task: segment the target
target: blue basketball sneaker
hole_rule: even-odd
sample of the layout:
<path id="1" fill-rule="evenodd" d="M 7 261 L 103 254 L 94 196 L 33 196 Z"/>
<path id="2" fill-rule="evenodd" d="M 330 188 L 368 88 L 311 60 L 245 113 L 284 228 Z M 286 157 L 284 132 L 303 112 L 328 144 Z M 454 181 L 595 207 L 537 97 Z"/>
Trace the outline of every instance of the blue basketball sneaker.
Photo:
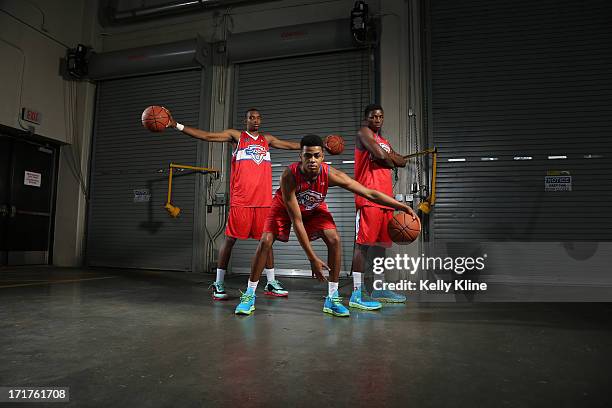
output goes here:
<path id="1" fill-rule="evenodd" d="M 235 310 L 235 314 L 238 315 L 242 314 L 246 315 L 250 315 L 255 309 L 255 298 L 256 298 L 254 290 L 252 288 L 248 288 L 246 292 L 241 294 L 240 302 L 237 306 Z"/>
<path id="2" fill-rule="evenodd" d="M 371 294 L 371 298 L 380 302 L 389 303 L 405 303 L 407 299 L 404 295 L 396 293 L 390 290 L 373 290 Z"/>
<path id="3" fill-rule="evenodd" d="M 363 294 L 361 286 L 353 291 L 349 303 L 349 307 L 358 308 L 364 310 L 376 310 L 381 309 L 382 306 L 380 302 L 369 299 L 368 298 L 367 294 Z"/>
<path id="4" fill-rule="evenodd" d="M 350 312 L 346 307 L 342 305 L 342 299 L 338 295 L 337 290 L 331 297 L 327 296 L 324 303 L 323 312 L 337 316 L 342 317 L 346 317 L 350 316 Z"/>

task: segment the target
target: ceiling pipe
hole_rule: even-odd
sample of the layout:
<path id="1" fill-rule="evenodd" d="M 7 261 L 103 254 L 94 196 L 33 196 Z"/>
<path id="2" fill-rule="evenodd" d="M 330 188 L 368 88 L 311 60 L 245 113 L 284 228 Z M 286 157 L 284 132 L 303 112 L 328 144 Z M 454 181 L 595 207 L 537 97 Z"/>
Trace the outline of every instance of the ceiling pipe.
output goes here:
<path id="1" fill-rule="evenodd" d="M 152 6 L 121 10 L 117 7 L 118 1 L 108 0 L 100 3 L 100 22 L 103 27 L 110 25 L 115 26 L 143 22 L 195 12 L 200 12 L 222 7 L 228 7 L 243 3 L 256 3 L 252 0 L 200 0 L 178 1 Z M 264 0 L 267 1 L 280 1 L 278 0 Z M 263 1 L 257 1 L 258 4 Z"/>
<path id="2" fill-rule="evenodd" d="M 171 14 L 185 13 L 197 9 L 203 9 L 208 6 L 218 5 L 221 1 L 219 0 L 194 0 L 190 1 L 187 1 L 168 3 L 156 6 L 131 9 L 123 11 L 115 11 L 112 17 L 115 21 L 119 22 L 139 18 L 154 18 Z"/>

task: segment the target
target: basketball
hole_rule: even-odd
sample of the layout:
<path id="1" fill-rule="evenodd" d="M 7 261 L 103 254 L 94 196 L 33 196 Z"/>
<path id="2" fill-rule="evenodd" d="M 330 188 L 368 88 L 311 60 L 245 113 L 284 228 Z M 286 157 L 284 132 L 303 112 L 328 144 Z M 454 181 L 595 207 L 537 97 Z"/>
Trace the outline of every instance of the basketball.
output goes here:
<path id="1" fill-rule="evenodd" d="M 344 150 L 344 140 L 341 136 L 337 135 L 330 135 L 325 138 L 325 147 L 328 152 L 333 155 L 341 154 Z"/>
<path id="2" fill-rule="evenodd" d="M 392 219 L 389 220 L 387 227 L 388 233 L 392 241 L 401 245 L 406 245 L 412 243 L 419 236 L 421 229 L 421 223 L 419 217 L 407 213 L 401 212 L 394 215 Z"/>
<path id="3" fill-rule="evenodd" d="M 141 118 L 142 123 L 144 127 L 153 132 L 162 132 L 166 128 L 168 124 L 170 119 L 168 113 L 166 109 L 160 106 L 148 106 L 143 112 Z"/>

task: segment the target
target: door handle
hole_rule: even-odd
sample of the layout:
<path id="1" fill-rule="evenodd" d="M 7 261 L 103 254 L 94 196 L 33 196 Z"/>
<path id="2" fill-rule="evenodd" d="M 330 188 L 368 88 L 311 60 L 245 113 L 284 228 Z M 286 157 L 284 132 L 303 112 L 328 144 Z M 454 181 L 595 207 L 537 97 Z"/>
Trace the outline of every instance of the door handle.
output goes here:
<path id="1" fill-rule="evenodd" d="M 15 217 L 17 213 L 17 209 L 15 205 L 11 205 L 10 208 L 10 212 L 9 216 L 10 218 L 14 218 Z"/>

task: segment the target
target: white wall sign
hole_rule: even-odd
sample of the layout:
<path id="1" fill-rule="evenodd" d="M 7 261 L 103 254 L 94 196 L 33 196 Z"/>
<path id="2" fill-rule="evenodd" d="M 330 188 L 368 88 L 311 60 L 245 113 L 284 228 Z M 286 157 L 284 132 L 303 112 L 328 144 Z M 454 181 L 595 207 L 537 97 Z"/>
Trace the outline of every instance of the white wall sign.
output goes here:
<path id="1" fill-rule="evenodd" d="M 134 195 L 133 202 L 150 202 L 151 198 L 150 190 L 146 189 L 134 189 L 133 192 Z"/>
<path id="2" fill-rule="evenodd" d="M 41 182 L 42 176 L 40 173 L 25 171 L 24 176 L 24 185 L 30 186 L 39 187 L 41 186 Z"/>
<path id="3" fill-rule="evenodd" d="M 560 191 L 572 191 L 572 177 L 568 171 L 548 171 L 545 177 L 545 192 Z"/>

